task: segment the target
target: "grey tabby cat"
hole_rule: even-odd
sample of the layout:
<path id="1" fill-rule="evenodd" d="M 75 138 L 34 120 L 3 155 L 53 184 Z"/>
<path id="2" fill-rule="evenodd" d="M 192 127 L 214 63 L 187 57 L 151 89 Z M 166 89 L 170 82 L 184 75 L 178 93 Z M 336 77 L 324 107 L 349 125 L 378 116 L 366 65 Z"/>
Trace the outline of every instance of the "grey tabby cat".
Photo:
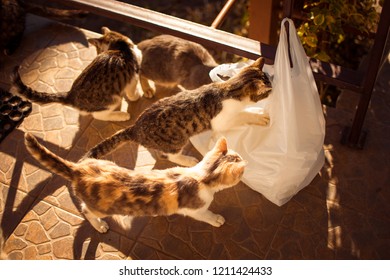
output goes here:
<path id="1" fill-rule="evenodd" d="M 39 92 L 25 85 L 22 81 L 17 66 L 12 77 L 13 84 L 17 90 L 17 94 L 30 100 L 42 104 L 56 102 L 76 108 L 84 112 L 92 113 L 93 117 L 99 120 L 112 121 L 125 121 L 130 119 L 130 114 L 126 112 L 115 111 L 121 103 L 123 97 L 126 94 L 130 101 L 134 101 L 140 98 L 142 91 L 137 89 L 139 62 L 141 60 L 142 54 L 128 37 L 113 31 L 103 26 L 102 31 L 104 35 L 100 38 L 94 38 L 87 40 L 96 47 L 98 55 L 82 72 L 74 82 L 69 92 L 53 93 Z"/>
<path id="2" fill-rule="evenodd" d="M 208 210 L 213 199 L 214 193 L 237 184 L 242 177 L 246 163 L 236 152 L 227 149 L 226 139 L 220 139 L 212 150 L 206 155 L 202 161 L 192 168 L 177 167 L 163 170 L 138 171 L 126 169 L 106 160 L 87 159 L 78 163 L 71 162 L 57 156 L 38 143 L 35 137 L 30 134 L 26 133 L 25 138 L 25 144 L 30 153 L 42 164 L 52 171 L 59 174 L 72 182 L 71 192 L 82 201 L 81 207 L 83 214 L 96 230 L 102 233 L 108 232 L 108 224 L 100 218 L 113 215 L 126 216 L 144 216 L 171 215 L 176 213 L 189 216 L 197 220 L 205 222 L 217 227 L 225 223 L 225 218 Z M 131 222 L 128 218 L 127 224 L 122 223 L 126 228 L 130 228 Z"/>
<path id="3" fill-rule="evenodd" d="M 36 4 L 26 0 L 1 0 L 0 5 L 0 50 L 6 55 L 12 55 L 19 45 L 24 33 L 26 21 L 26 13 L 33 13 L 45 17 L 61 19 L 72 19 L 86 16 L 87 12 L 76 10 L 66 10 L 51 8 Z"/>
<path id="4" fill-rule="evenodd" d="M 138 118 L 133 125 L 118 132 L 94 147 L 83 158 L 99 158 L 113 150 L 120 144 L 126 141 L 131 141 L 153 150 L 159 151 L 164 157 L 173 162 L 185 166 L 194 166 L 197 162 L 196 158 L 182 154 L 182 149 L 188 142 L 190 137 L 206 130 L 225 131 L 233 127 L 246 124 L 265 125 L 269 123 L 269 115 L 244 111 L 246 106 L 268 97 L 271 90 L 271 84 L 267 76 L 262 70 L 264 63 L 264 58 L 259 58 L 251 65 L 244 68 L 235 76 L 224 82 L 208 84 L 194 90 L 180 92 L 175 95 L 158 100 L 143 112 Z"/>
<path id="5" fill-rule="evenodd" d="M 144 96 L 150 98 L 154 96 L 155 92 L 155 83 L 165 86 L 172 87 L 180 85 L 186 89 L 194 89 L 212 82 L 208 74 L 217 64 L 211 55 L 204 47 L 199 44 L 169 35 L 162 35 L 149 39 L 139 42 L 138 47 L 142 52 L 143 57 L 140 70 L 140 82 L 144 92 Z"/>

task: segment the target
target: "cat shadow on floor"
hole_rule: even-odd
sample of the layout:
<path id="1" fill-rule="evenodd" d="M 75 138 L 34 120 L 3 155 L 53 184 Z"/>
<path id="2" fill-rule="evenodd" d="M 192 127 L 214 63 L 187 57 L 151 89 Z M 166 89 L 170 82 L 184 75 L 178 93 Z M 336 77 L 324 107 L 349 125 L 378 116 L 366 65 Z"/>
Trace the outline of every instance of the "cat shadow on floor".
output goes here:
<path id="1" fill-rule="evenodd" d="M 115 255 L 119 255 L 123 258 L 131 258 L 131 252 L 137 239 L 151 218 L 149 217 L 134 217 L 130 231 L 126 231 L 115 221 L 111 218 L 106 219 L 110 226 L 110 230 L 106 233 L 102 234 L 96 231 L 87 220 L 84 220 L 81 225 L 77 229 L 73 243 L 73 260 L 91 260 L 99 258 L 105 259 L 110 253 L 110 249 L 106 249 L 107 247 L 119 251 L 114 253 Z"/>
<path id="2" fill-rule="evenodd" d="M 18 202 L 18 191 L 22 178 L 22 174 L 24 163 L 42 168 L 32 156 L 27 151 L 24 144 L 24 132 L 19 129 L 15 129 L 1 144 L 1 151 L 16 159 L 12 172 L 11 178 L 7 194 L 2 194 L 6 198 L 4 202 L 4 211 L 0 222 L 0 226 L 2 230 L 2 238 L 5 242 L 11 235 L 20 223 L 26 214 L 43 200 L 54 193 L 59 189 L 69 182 L 58 176 L 51 176 L 41 181 L 34 186 L 27 186 L 27 194 Z M 44 145 L 58 154 L 66 157 L 70 150 L 65 149 L 49 142 L 44 142 Z M 79 121 L 80 127 L 85 127 L 87 122 L 91 122 L 92 118 L 79 116 Z M 79 130 L 73 139 L 78 140 L 84 130 Z M 78 201 L 74 201 L 76 206 Z"/>
<path id="3" fill-rule="evenodd" d="M 75 27 L 53 21 L 37 16 L 28 14 L 27 18 L 28 24 L 19 46 L 12 55 L 7 56 L 2 53 L 0 55 L 0 69 L 5 65 L 12 65 L 11 69 L 16 65 L 14 61 L 22 57 L 24 58 L 31 55 L 34 56 L 39 54 L 46 49 L 53 46 L 62 45 L 71 42 L 80 44 L 84 47 L 93 47 L 88 44 L 86 36 L 81 30 Z M 61 36 L 57 35 L 61 33 Z M 39 37 L 39 40 L 35 39 Z"/>

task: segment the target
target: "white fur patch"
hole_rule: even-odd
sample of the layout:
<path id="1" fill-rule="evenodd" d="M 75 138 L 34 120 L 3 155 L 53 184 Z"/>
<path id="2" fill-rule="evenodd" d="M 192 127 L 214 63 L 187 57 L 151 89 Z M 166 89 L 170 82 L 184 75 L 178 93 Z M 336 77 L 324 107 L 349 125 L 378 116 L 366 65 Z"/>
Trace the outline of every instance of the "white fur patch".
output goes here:
<path id="1" fill-rule="evenodd" d="M 133 50 L 139 64 L 141 64 L 142 58 L 142 51 L 136 46 L 138 45 L 134 45 L 133 48 Z"/>
<path id="2" fill-rule="evenodd" d="M 249 98 L 245 98 L 245 99 L 241 101 L 234 99 L 229 99 L 222 101 L 222 111 L 215 117 L 211 120 L 211 126 L 213 131 L 220 132 L 225 131 L 232 128 L 232 124 L 231 122 L 237 115 L 239 113 L 243 111 L 247 105 L 252 104 L 254 103 L 249 100 Z"/>

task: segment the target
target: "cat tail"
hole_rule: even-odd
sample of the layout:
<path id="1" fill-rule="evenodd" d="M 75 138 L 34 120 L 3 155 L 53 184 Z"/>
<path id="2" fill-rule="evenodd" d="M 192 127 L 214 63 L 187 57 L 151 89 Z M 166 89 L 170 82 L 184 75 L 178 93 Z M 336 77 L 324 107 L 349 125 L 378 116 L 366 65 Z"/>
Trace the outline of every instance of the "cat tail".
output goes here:
<path id="1" fill-rule="evenodd" d="M 86 17 L 89 13 L 87 11 L 79 10 L 60 9 L 49 7 L 45 7 L 41 5 L 37 4 L 31 3 L 31 1 L 23 1 L 23 6 L 26 10 L 27 12 L 38 15 L 44 17 L 48 17 L 52 19 L 67 19 L 82 18 Z"/>
<path id="2" fill-rule="evenodd" d="M 11 76 L 11 80 L 13 84 L 17 91 L 17 95 L 24 97 L 31 101 L 42 104 L 45 104 L 55 102 L 60 103 L 66 105 L 70 105 L 67 99 L 67 93 L 53 93 L 39 92 L 34 90 L 25 84 L 22 80 L 19 73 L 19 66 L 16 66 Z"/>
<path id="3" fill-rule="evenodd" d="M 130 141 L 136 142 L 136 135 L 134 129 L 134 125 L 129 127 L 121 130 L 116 133 L 110 137 L 104 140 L 91 149 L 84 155 L 80 161 L 81 161 L 88 158 L 93 158 L 97 159 L 102 157 L 103 156 L 116 149 L 117 147 L 125 142 Z"/>
<path id="4" fill-rule="evenodd" d="M 46 167 L 51 171 L 61 175 L 68 180 L 72 180 L 74 172 L 73 171 L 75 164 L 60 157 L 56 155 L 50 151 L 38 142 L 36 138 L 31 134 L 27 132 L 25 135 L 25 144 L 27 149 L 32 155 L 36 159 L 44 166 Z"/>

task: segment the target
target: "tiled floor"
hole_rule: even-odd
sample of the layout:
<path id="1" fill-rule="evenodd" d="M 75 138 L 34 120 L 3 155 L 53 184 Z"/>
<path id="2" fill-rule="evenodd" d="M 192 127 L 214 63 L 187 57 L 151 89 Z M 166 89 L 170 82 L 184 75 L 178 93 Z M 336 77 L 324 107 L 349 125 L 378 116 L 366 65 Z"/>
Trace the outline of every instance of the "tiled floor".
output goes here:
<path id="1" fill-rule="evenodd" d="M 86 150 L 131 122 L 112 123 L 93 120 L 91 116 L 81 116 L 76 110 L 56 104 L 42 106 L 34 105 L 30 116 L 0 144 L 0 210 L 1 228 L 5 241 L 4 253 L 11 259 L 390 259 L 390 253 L 390 144 L 390 103 L 389 60 L 382 70 L 365 124 L 369 133 L 364 150 L 354 150 L 339 144 L 342 129 L 351 123 L 353 116 L 352 94 L 346 95 L 338 109 L 326 108 L 327 132 L 325 142 L 326 164 L 313 182 L 282 207 L 278 207 L 242 183 L 217 194 L 211 208 L 226 217 L 226 225 L 218 228 L 180 216 L 135 219 L 130 232 L 124 232 L 110 220 L 111 230 L 106 234 L 99 234 L 81 216 L 74 205 L 66 187 L 67 181 L 46 171 L 26 152 L 23 142 L 23 131 L 29 131 L 43 139 L 47 147 L 67 159 L 78 160 Z M 29 16 L 28 27 L 21 47 L 14 56 L 2 59 L 0 70 L 0 83 L 3 88 L 9 89 L 8 77 L 14 65 L 22 65 L 23 80 L 37 90 L 60 91 L 69 89 L 73 80 L 96 55 L 95 49 L 87 45 L 86 38 L 98 35 L 90 32 L 56 24 L 33 16 Z M 122 147 L 110 156 L 116 163 L 132 168 L 164 168 L 171 165 L 167 162 L 157 161 L 143 148 L 128 144 Z M 148 100 L 143 99 L 128 104 L 133 118 L 156 99 Z M 166 90 L 160 90 L 158 97 L 173 93 Z M 197 153 L 192 147 L 188 147 L 188 153 Z"/>

